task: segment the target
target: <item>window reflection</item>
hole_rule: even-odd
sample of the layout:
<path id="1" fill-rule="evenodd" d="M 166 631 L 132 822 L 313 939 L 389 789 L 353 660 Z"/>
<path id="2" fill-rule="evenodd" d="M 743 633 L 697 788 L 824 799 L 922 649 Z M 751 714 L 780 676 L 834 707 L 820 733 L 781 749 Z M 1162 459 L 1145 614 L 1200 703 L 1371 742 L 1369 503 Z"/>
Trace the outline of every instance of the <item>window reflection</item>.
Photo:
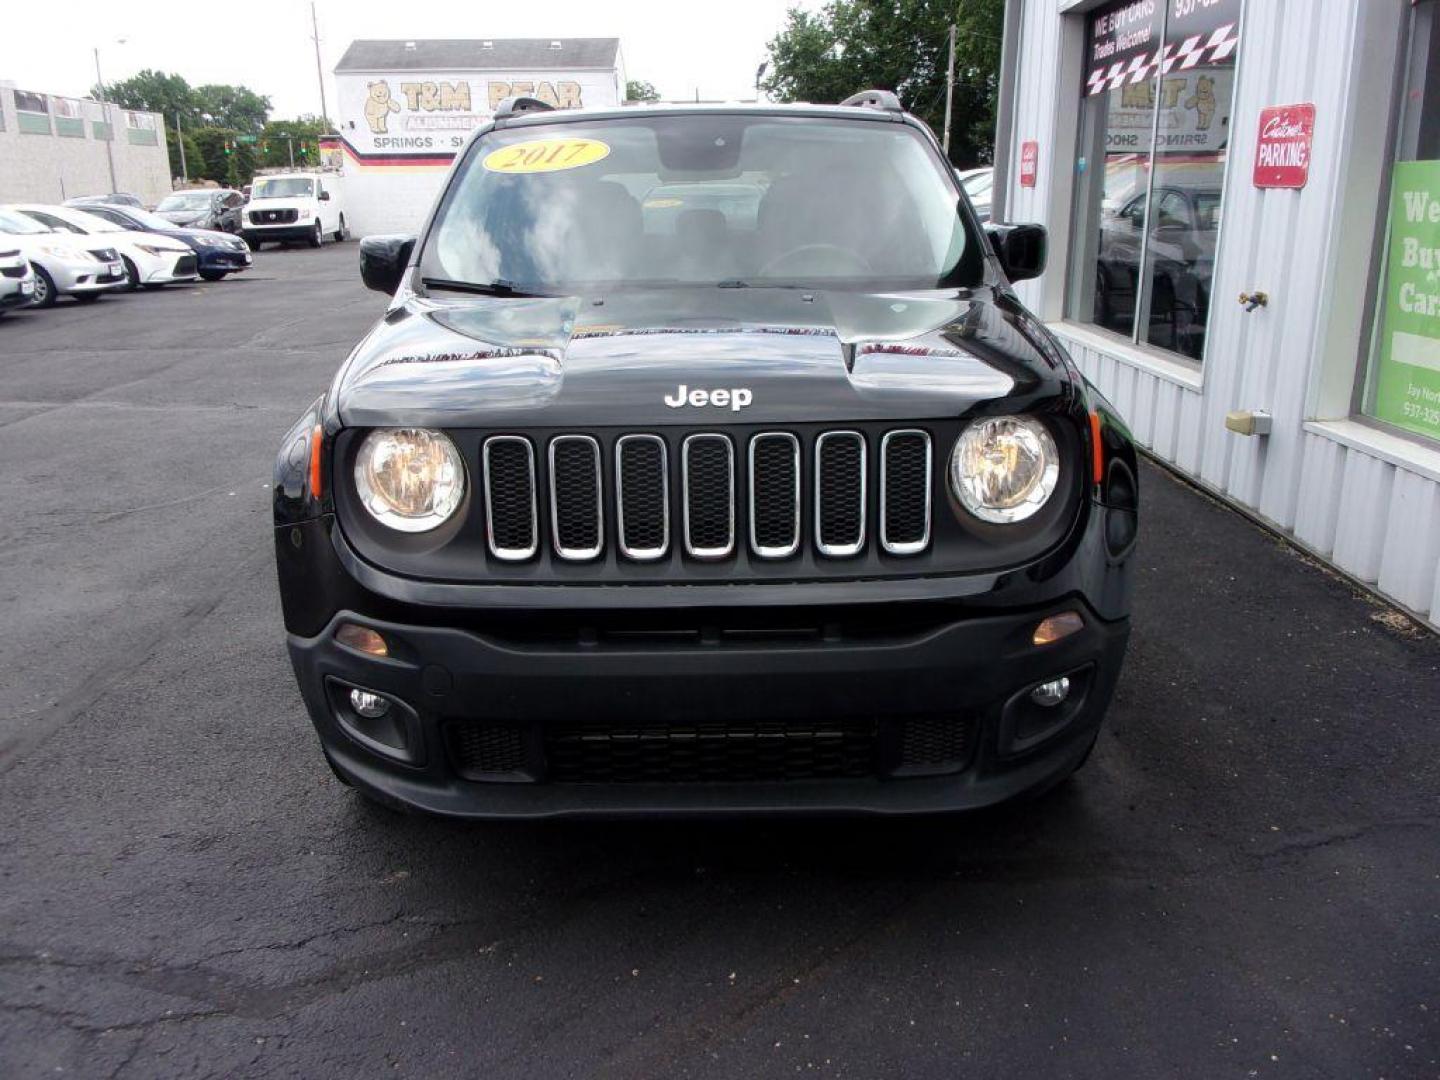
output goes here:
<path id="1" fill-rule="evenodd" d="M 1235 57 L 1239 39 L 1239 0 L 1217 0 L 1200 6 L 1188 0 L 1171 0 L 1168 9 L 1158 4 L 1117 3 L 1099 9 L 1088 19 L 1089 47 L 1073 243 L 1076 249 L 1069 315 L 1142 342 L 1198 360 L 1203 356 L 1221 211 Z"/>

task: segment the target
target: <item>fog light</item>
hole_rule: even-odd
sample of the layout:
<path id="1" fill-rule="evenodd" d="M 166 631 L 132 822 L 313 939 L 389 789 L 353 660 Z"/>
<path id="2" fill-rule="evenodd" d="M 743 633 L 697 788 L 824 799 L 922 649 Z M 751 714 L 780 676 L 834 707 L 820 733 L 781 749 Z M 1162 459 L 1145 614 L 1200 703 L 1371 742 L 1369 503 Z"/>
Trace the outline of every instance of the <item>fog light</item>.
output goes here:
<path id="1" fill-rule="evenodd" d="M 374 693 L 358 689 L 352 689 L 349 698 L 351 706 L 359 716 L 369 719 L 377 719 L 386 715 L 390 710 L 390 703 L 386 698 Z M 1061 680 L 1066 682 L 1068 687 L 1068 680 Z"/>
<path id="2" fill-rule="evenodd" d="M 1067 611 L 1046 618 L 1037 625 L 1032 636 L 1032 643 L 1036 646 L 1048 645 L 1071 635 L 1083 629 L 1084 623 L 1080 615 L 1074 611 Z"/>
<path id="3" fill-rule="evenodd" d="M 375 630 L 354 624 L 342 624 L 335 632 L 335 638 L 339 643 L 357 651 L 373 656 L 384 657 L 388 655 L 388 647 L 384 638 Z"/>
<path id="4" fill-rule="evenodd" d="M 1062 703 L 1068 695 L 1070 688 L 1070 678 L 1063 677 L 1041 684 L 1031 691 L 1030 698 L 1035 704 L 1047 708 L 1055 707 Z"/>

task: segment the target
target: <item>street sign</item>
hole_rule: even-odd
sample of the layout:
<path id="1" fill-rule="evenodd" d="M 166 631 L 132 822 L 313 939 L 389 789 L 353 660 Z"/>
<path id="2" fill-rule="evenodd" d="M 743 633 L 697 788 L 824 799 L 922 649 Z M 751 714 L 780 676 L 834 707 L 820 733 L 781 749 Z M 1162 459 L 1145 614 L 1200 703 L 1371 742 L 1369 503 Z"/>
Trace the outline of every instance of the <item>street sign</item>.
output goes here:
<path id="1" fill-rule="evenodd" d="M 258 136 L 252 135 L 245 135 L 244 134 L 237 136 L 236 141 L 240 143 L 251 144 L 256 144 Z"/>
<path id="2" fill-rule="evenodd" d="M 1022 141 L 1020 160 L 1020 186 L 1035 188 L 1038 169 L 1038 141 Z"/>
<path id="3" fill-rule="evenodd" d="M 1302 189 L 1307 182 L 1315 117 L 1315 105 L 1308 103 L 1267 107 L 1260 112 L 1253 182 L 1256 188 Z"/>

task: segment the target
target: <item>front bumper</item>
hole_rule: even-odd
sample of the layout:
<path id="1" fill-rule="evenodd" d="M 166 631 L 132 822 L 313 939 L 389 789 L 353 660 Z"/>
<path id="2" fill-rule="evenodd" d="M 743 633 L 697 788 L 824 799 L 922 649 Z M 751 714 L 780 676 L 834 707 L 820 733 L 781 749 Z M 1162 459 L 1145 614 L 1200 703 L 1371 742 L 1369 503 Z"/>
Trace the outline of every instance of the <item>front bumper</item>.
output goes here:
<path id="1" fill-rule="evenodd" d="M 311 220 L 301 223 L 274 225 L 263 224 L 259 225 L 245 224 L 244 232 L 263 242 L 272 242 L 290 240 L 307 240 L 314 235 L 315 221 Z"/>
<path id="2" fill-rule="evenodd" d="M 142 280 L 144 284 L 164 284 L 188 282 L 196 279 L 198 275 L 198 258 L 192 251 L 187 249 L 183 252 L 168 253 L 155 259 L 157 265 L 145 272 Z"/>
<path id="3" fill-rule="evenodd" d="M 52 277 L 57 291 L 63 294 L 73 294 L 108 291 L 123 288 L 126 284 L 126 277 L 122 261 L 117 258 L 113 263 L 103 263 L 96 261 L 58 261 L 45 264 Z"/>
<path id="4" fill-rule="evenodd" d="M 438 814 L 465 818 L 746 814 L 912 814 L 981 808 L 1044 788 L 1068 774 L 1091 748 L 1119 673 L 1129 620 L 1106 621 L 1072 595 L 1038 609 L 992 613 L 954 604 L 889 605 L 877 633 L 873 609 L 822 629 L 811 640 L 773 640 L 703 628 L 677 643 L 670 639 L 587 633 L 580 613 L 575 634 L 561 639 L 379 620 L 343 610 L 315 637 L 289 636 L 289 651 L 309 713 L 333 768 L 350 782 L 383 800 Z M 870 766 L 823 778 L 732 780 L 721 765 L 711 779 L 660 782 L 624 776 L 627 762 L 647 746 L 686 757 L 697 739 L 731 749 L 730 737 L 784 740 L 818 728 L 865 733 L 870 741 L 852 747 Z M 351 686 L 393 697 L 398 736 L 376 746 L 345 706 Z M 1053 645 L 1034 647 L 1030 637 L 1039 619 L 1064 609 L 1082 611 L 1086 628 Z M 373 628 L 390 642 L 390 658 L 371 658 L 339 644 L 333 634 L 342 622 Z M 1035 686 L 1064 674 L 1074 681 L 1071 696 L 1051 713 L 1039 713 L 1027 695 Z M 587 746 L 603 740 L 608 772 L 592 775 L 559 759 L 564 747 Z M 507 770 L 493 771 L 470 750 L 492 736 L 511 740 Z"/>
<path id="5" fill-rule="evenodd" d="M 34 285 L 35 281 L 33 273 L 28 273 L 19 279 L 0 275 L 0 310 L 7 310 L 28 305 L 33 301 Z"/>
<path id="6" fill-rule="evenodd" d="M 236 250 L 225 248 L 207 248 L 197 251 L 198 272 L 214 272 L 235 273 L 248 269 L 253 263 L 253 255 L 248 249 Z"/>

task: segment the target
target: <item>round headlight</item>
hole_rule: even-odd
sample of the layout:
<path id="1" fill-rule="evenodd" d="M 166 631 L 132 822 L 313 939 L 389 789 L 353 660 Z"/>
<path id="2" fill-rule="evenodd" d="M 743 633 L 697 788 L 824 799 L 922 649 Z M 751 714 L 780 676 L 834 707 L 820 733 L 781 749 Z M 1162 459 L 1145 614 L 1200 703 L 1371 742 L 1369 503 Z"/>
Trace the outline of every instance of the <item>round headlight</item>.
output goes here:
<path id="1" fill-rule="evenodd" d="M 968 426 L 957 441 L 951 457 L 949 473 L 954 494 L 971 514 L 988 523 L 1015 523 L 1033 516 L 1047 501 L 1056 487 L 1060 467 L 1055 441 L 1041 422 L 1027 417 L 1005 416 L 980 419 Z"/>
<path id="2" fill-rule="evenodd" d="M 440 432 L 422 429 L 375 429 L 364 439 L 355 464 L 355 482 L 362 504 L 379 523 L 403 532 L 423 532 L 440 526 L 454 514 L 464 495 L 465 471 L 461 456 L 449 438 Z"/>

